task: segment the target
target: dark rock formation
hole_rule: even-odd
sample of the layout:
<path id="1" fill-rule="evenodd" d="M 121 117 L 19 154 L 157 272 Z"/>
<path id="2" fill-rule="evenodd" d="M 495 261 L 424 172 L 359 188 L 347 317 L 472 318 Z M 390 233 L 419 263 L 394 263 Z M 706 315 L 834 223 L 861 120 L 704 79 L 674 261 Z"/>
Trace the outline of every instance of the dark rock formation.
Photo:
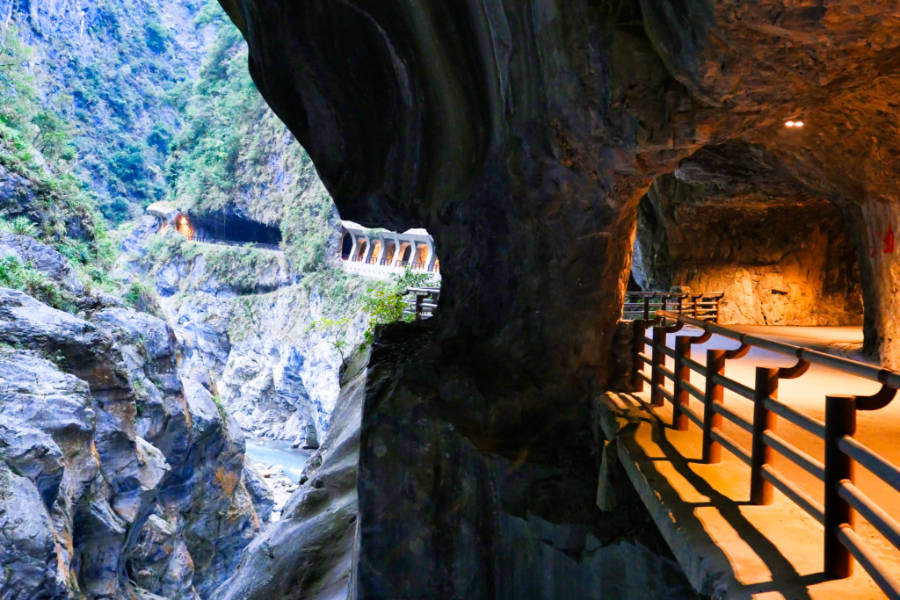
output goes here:
<path id="1" fill-rule="evenodd" d="M 440 247 L 444 290 L 434 332 L 381 383 L 369 382 L 361 442 L 359 597 L 464 598 L 601 596 L 606 591 L 588 586 L 604 569 L 608 578 L 622 577 L 621 563 L 588 559 L 636 539 L 630 523 L 594 508 L 587 490 L 594 486 L 601 441 L 589 432 L 591 397 L 608 379 L 608 354 L 628 275 L 637 204 L 655 177 L 675 171 L 679 162 L 704 147 L 739 139 L 764 147 L 815 196 L 833 201 L 847 220 L 861 265 L 868 343 L 888 356 L 900 339 L 889 319 L 900 302 L 891 253 L 869 257 L 871 240 L 899 217 L 894 190 L 900 151 L 892 101 L 900 84 L 900 25 L 880 2 L 843 0 L 822 5 L 698 0 L 671 2 L 556 1 L 421 3 L 387 0 L 305 1 L 221 0 L 250 43 L 250 69 L 265 97 L 306 147 L 344 217 L 369 225 L 426 226 Z M 647 554 L 646 569 L 664 573 L 665 556 Z M 618 597 L 646 597 L 646 592 L 624 587 Z M 807 122 L 800 130 L 782 126 L 791 117 Z"/>

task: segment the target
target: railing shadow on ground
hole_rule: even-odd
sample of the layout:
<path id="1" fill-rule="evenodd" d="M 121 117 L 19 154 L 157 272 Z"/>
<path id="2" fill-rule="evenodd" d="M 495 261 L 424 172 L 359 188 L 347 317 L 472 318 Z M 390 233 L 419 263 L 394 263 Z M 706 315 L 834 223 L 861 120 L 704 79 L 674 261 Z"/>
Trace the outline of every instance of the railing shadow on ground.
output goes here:
<path id="1" fill-rule="evenodd" d="M 828 579 L 824 572 L 802 575 L 772 541 L 741 512 L 741 507 L 752 505 L 750 499 L 737 501 L 718 490 L 702 476 L 692 469 L 691 465 L 703 464 L 702 458 L 687 458 L 667 439 L 666 432 L 673 430 L 653 409 L 649 403 L 635 395 L 617 394 L 618 398 L 640 411 L 641 419 L 649 423 L 652 429 L 652 440 L 662 451 L 664 456 L 660 458 L 651 458 L 645 462 L 653 470 L 646 475 L 653 480 L 656 492 L 662 497 L 678 497 L 682 507 L 689 510 L 679 511 L 678 520 L 693 531 L 707 531 L 702 521 L 694 512 L 700 508 L 714 508 L 763 563 L 772 575 L 770 581 L 742 584 L 739 591 L 746 592 L 747 596 L 778 590 L 776 581 L 788 579 L 800 587 L 820 583 Z M 682 495 L 652 463 L 667 461 L 693 488 L 699 494 L 707 498 L 708 502 L 691 502 L 683 499 Z M 797 589 L 792 598 L 799 600 L 813 600 L 806 589 Z M 724 561 L 730 561 L 724 551 L 719 550 Z M 716 543 L 711 536 L 706 537 L 712 547 Z"/>
<path id="2" fill-rule="evenodd" d="M 771 505 L 775 489 L 824 526 L 824 575 L 831 580 L 850 577 L 854 558 L 887 596 L 900 599 L 900 585 L 891 567 L 854 528 L 854 512 L 859 513 L 894 548 L 900 550 L 900 526 L 890 512 L 855 486 L 854 468 L 857 463 L 900 493 L 900 469 L 855 439 L 857 411 L 875 411 L 888 406 L 900 385 L 900 373 L 812 350 L 754 336 L 672 312 L 658 311 L 654 322 L 634 321 L 632 385 L 640 391 L 644 382 L 650 383 L 651 397 L 648 408 L 672 405 L 672 429 L 687 430 L 692 422 L 702 429 L 702 462 L 710 465 L 720 461 L 723 448 L 750 466 L 750 502 L 755 505 Z M 802 377 L 812 363 L 881 384 L 881 390 L 872 396 L 825 395 L 826 417 L 823 423 L 778 400 L 778 380 Z M 756 380 L 753 389 L 725 376 L 725 360 L 744 357 L 752 346 L 796 359 L 792 367 L 756 367 Z M 776 416 L 825 441 L 825 456 L 821 462 L 775 433 Z M 823 483 L 825 502 L 821 503 L 773 468 L 776 454 Z M 691 345 L 708 341 L 714 333 L 742 344 L 735 350 L 708 350 L 706 365 L 691 359 Z M 752 421 L 739 416 L 722 403 L 725 389 L 753 403 Z M 725 420 L 753 435 L 749 453 L 724 432 L 723 424 Z M 675 349 L 666 346 L 666 335 L 679 331 L 686 324 L 704 331 L 700 336 L 676 336 Z M 691 371 L 705 377 L 705 391 L 690 383 Z M 691 396 L 703 404 L 702 416 L 690 407 Z M 671 457 L 672 464 L 688 465 L 681 457 Z M 652 339 L 645 336 L 646 326 L 654 326 Z M 642 373 L 645 362 L 651 366 L 651 376 Z M 665 368 L 667 358 L 674 359 L 674 369 Z M 650 358 L 643 353 L 648 343 L 653 351 Z M 665 389 L 667 379 L 673 383 L 672 393 Z"/>

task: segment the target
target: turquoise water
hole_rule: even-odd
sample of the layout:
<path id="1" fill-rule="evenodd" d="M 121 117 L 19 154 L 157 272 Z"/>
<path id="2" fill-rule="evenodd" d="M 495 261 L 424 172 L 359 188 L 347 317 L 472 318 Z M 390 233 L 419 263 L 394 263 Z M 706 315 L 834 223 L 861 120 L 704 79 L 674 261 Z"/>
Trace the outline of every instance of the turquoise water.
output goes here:
<path id="1" fill-rule="evenodd" d="M 246 453 L 252 460 L 280 468 L 292 482 L 297 483 L 304 467 L 311 453 L 292 448 L 289 443 L 269 440 L 247 440 L 246 442 Z"/>

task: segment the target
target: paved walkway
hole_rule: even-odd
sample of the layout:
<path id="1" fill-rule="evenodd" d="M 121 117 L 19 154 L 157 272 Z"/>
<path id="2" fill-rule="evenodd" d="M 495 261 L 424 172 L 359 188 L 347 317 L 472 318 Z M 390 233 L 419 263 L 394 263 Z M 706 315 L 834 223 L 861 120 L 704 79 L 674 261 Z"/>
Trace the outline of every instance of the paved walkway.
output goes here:
<path id="1" fill-rule="evenodd" d="M 774 506 L 749 506 L 749 468 L 725 450 L 726 461 L 717 465 L 700 464 L 700 429 L 692 424 L 686 433 L 671 430 L 671 405 L 650 409 L 648 392 L 632 395 L 610 394 L 602 400 L 619 419 L 619 427 L 631 423 L 620 436 L 619 453 L 634 484 L 652 487 L 643 495 L 646 505 L 673 530 L 667 537 L 696 587 L 715 597 L 798 598 L 880 598 L 884 597 L 859 565 L 853 578 L 826 582 L 822 575 L 822 526 L 777 492 Z M 880 385 L 814 364 L 802 378 L 780 381 L 779 400 L 824 423 L 824 399 L 826 394 L 854 393 L 871 395 Z M 824 350 L 836 348 L 840 354 L 855 353 L 861 345 L 861 331 L 853 328 L 738 328 L 756 335 Z M 900 462 L 900 397 L 884 410 L 858 414 L 857 438 L 895 464 Z M 790 366 L 794 359 L 754 348 L 745 358 L 727 361 L 726 376 L 753 387 L 756 366 Z M 900 495 L 860 466 L 857 470 L 857 486 L 892 514 L 900 514 Z M 821 503 L 823 499 L 823 484 L 779 455 L 773 467 Z M 821 461 L 824 453 L 823 442 L 782 419 L 775 427 L 779 435 Z M 856 529 L 880 555 L 900 569 L 900 554 L 859 517 Z M 692 357 L 703 365 L 708 348 L 732 349 L 738 343 L 715 335 L 708 343 L 694 346 Z M 752 422 L 752 402 L 726 390 L 725 406 Z M 750 434 L 725 420 L 725 432 L 746 450 L 750 448 Z M 668 338 L 667 345 L 673 348 L 675 335 L 699 335 L 699 330 L 686 329 Z M 703 390 L 704 377 L 692 372 L 691 382 Z M 691 396 L 691 406 L 702 415 L 702 404 Z"/>

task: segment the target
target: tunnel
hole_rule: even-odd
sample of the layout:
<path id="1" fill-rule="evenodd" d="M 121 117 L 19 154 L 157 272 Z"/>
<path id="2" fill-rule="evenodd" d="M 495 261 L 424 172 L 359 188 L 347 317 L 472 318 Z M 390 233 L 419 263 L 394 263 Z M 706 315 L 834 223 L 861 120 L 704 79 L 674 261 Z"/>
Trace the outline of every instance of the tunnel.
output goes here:
<path id="1" fill-rule="evenodd" d="M 570 2 L 418 3 L 399 0 L 277 3 L 256 0 L 221 0 L 249 42 L 252 70 L 259 89 L 307 150 L 344 219 L 400 231 L 421 224 L 431 232 L 441 252 L 441 314 L 420 326 L 385 327 L 373 347 L 360 442 L 355 583 L 359 598 L 602 598 L 678 594 L 665 545 L 646 528 L 635 492 L 597 475 L 611 445 L 596 429 L 596 397 L 609 387 L 616 326 L 632 273 L 638 287 L 715 287 L 747 302 L 729 307 L 735 320 L 792 323 L 858 323 L 862 309 L 868 350 L 887 366 L 900 364 L 900 289 L 893 246 L 883 241 L 900 224 L 896 189 L 900 160 L 896 115 L 900 76 L 896 55 L 899 26 L 880 2 L 625 2 L 574 0 Z M 400 248 L 403 261 L 416 261 L 415 248 Z M 633 573 L 632 589 L 611 588 Z"/>
<path id="2" fill-rule="evenodd" d="M 280 229 L 277 225 L 268 225 L 232 211 L 202 212 L 187 211 L 186 215 L 193 229 L 193 239 L 200 241 L 239 244 L 253 244 L 271 247 L 278 247 L 283 239 Z"/>
<path id="3" fill-rule="evenodd" d="M 341 247 L 341 258 L 344 260 L 348 260 L 352 254 L 353 248 L 353 238 L 349 233 L 345 233 L 342 238 Z"/>
<path id="4" fill-rule="evenodd" d="M 638 204 L 636 233 L 630 274 L 634 285 L 644 290 L 667 291 L 674 288 L 688 293 L 723 293 L 718 322 L 738 324 L 808 326 L 863 326 L 862 288 L 857 249 L 837 205 L 811 192 L 784 170 L 775 157 L 758 146 L 734 142 L 703 149 L 681 163 L 674 173 L 658 177 Z"/>

